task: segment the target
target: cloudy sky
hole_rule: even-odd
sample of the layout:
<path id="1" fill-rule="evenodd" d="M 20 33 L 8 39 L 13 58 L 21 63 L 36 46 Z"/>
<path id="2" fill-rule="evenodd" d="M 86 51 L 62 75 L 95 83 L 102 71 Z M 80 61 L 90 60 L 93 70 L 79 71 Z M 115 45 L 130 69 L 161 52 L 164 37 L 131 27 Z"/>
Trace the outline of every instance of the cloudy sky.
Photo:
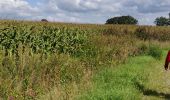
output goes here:
<path id="1" fill-rule="evenodd" d="M 116 16 L 126 15 L 130 15 L 138 19 L 139 20 L 139 24 L 146 25 L 152 25 L 154 21 L 155 18 L 158 17 L 163 16 L 168 17 L 168 13 L 170 12 L 170 0 L 0 0 L 0 18 L 3 19 L 5 18 L 12 19 L 35 20 L 39 20 L 43 18 L 45 18 L 51 21 L 64 22 L 88 23 L 99 23 L 103 24 L 108 18 Z"/>

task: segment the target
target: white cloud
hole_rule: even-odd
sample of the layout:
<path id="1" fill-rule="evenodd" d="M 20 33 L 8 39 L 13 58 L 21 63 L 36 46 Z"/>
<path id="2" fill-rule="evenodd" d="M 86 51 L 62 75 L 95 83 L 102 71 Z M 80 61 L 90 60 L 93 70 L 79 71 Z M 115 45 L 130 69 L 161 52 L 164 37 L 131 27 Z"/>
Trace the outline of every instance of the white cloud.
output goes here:
<path id="1" fill-rule="evenodd" d="M 0 11 L 1 17 L 5 16 L 6 17 L 12 17 L 10 18 L 17 17 L 21 18 L 20 17 L 28 19 L 40 20 L 42 18 L 47 18 L 48 20 L 55 21 L 75 22 L 92 23 L 105 23 L 106 20 L 110 17 L 125 15 L 129 15 L 133 16 L 139 20 L 140 24 L 153 24 L 153 22 L 156 17 L 163 16 L 167 16 L 169 11 L 170 11 L 170 1 L 168 0 L 146 0 L 148 1 L 142 0 L 37 0 L 35 4 L 33 3 L 36 1 L 30 0 L 28 0 L 33 2 L 31 3 L 26 0 L 0 0 Z"/>
<path id="2" fill-rule="evenodd" d="M 5 17 L 9 18 L 12 17 L 10 18 L 17 17 L 22 17 L 22 18 L 26 17 L 33 16 L 38 12 L 39 12 L 39 9 L 36 7 L 31 7 L 28 2 L 27 2 L 23 0 L 0 0 L 0 10 L 1 8 L 0 13 L 1 17 Z"/>

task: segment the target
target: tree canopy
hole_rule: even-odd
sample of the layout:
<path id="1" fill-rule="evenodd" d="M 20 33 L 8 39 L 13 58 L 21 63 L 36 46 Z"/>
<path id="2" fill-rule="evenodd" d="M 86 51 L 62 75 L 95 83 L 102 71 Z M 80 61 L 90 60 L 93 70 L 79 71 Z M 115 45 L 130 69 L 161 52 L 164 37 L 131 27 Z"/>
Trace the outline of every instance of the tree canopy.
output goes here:
<path id="1" fill-rule="evenodd" d="M 170 25 L 170 19 L 165 17 L 157 17 L 154 22 L 157 26 L 166 26 Z"/>
<path id="2" fill-rule="evenodd" d="M 111 18 L 106 21 L 106 24 L 137 24 L 138 22 L 138 20 L 131 16 L 121 16 L 119 17 L 115 17 Z"/>

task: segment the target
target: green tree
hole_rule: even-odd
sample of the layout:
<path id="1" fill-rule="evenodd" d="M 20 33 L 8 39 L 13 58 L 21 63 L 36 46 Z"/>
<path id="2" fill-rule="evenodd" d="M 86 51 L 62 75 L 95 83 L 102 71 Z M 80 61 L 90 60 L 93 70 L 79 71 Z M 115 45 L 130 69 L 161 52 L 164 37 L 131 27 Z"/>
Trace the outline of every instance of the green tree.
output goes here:
<path id="1" fill-rule="evenodd" d="M 137 24 L 138 22 L 138 20 L 131 16 L 121 16 L 119 17 L 115 17 L 111 18 L 106 21 L 106 24 Z"/>
<path id="2" fill-rule="evenodd" d="M 164 17 L 157 17 L 154 22 L 157 26 L 165 26 L 170 25 L 169 20 L 168 18 Z"/>

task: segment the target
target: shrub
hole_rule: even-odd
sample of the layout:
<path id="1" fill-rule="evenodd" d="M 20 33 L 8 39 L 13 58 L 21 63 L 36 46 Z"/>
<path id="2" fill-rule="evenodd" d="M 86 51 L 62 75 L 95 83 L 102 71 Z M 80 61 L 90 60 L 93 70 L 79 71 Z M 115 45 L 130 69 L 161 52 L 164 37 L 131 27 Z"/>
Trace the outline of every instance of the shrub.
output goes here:
<path id="1" fill-rule="evenodd" d="M 148 55 L 150 55 L 155 58 L 157 59 L 161 59 L 162 55 L 162 51 L 160 47 L 156 45 L 151 45 L 150 44 L 149 49 Z"/>

